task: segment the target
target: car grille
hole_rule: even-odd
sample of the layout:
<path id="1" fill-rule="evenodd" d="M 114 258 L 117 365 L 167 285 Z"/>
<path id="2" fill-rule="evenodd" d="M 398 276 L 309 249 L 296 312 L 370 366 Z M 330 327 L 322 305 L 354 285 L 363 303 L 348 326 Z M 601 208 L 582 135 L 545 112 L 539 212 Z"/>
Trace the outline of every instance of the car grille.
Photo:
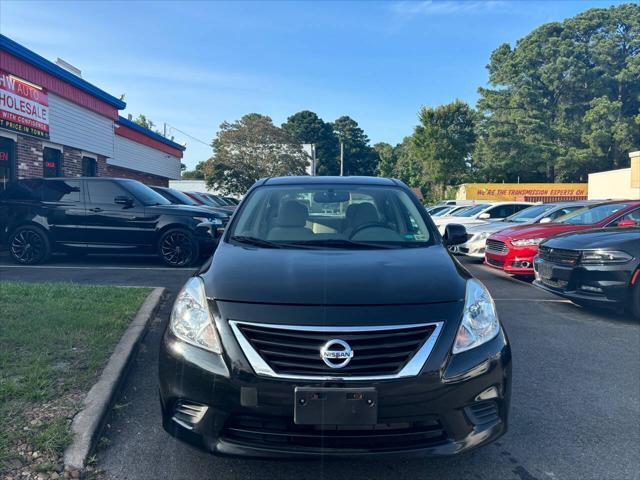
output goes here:
<path id="1" fill-rule="evenodd" d="M 491 239 L 487 239 L 486 244 L 486 251 L 491 253 L 504 254 L 508 253 L 509 249 L 505 243 L 501 241 Z"/>
<path id="2" fill-rule="evenodd" d="M 580 251 L 545 247 L 547 246 L 541 246 L 538 253 L 539 257 L 543 260 L 558 264 L 570 265 L 574 265 L 578 262 L 580 255 Z"/>
<path id="3" fill-rule="evenodd" d="M 424 355 L 423 364 L 435 341 L 440 328 L 439 324 L 428 324 L 401 326 L 365 327 L 303 327 L 231 322 L 237 337 L 248 341 L 250 347 L 268 366 L 273 372 L 272 376 L 351 377 L 355 378 L 366 377 L 393 376 L 400 373 L 403 368 L 419 352 Z M 334 338 L 348 343 L 353 352 L 353 357 L 347 365 L 341 368 L 332 368 L 324 363 L 320 355 L 321 347 Z M 413 374 L 417 375 L 422 365 Z M 243 349 L 247 355 L 246 344 Z"/>
<path id="4" fill-rule="evenodd" d="M 444 443 L 448 438 L 442 425 L 436 418 L 426 417 L 423 421 L 413 422 L 393 422 L 364 426 L 330 426 L 296 425 L 289 417 L 258 417 L 241 415 L 233 416 L 226 422 L 222 432 L 223 439 L 238 444 L 285 449 L 293 447 L 314 450 L 330 450 L 334 449 L 347 450 L 387 451 L 416 449 Z"/>

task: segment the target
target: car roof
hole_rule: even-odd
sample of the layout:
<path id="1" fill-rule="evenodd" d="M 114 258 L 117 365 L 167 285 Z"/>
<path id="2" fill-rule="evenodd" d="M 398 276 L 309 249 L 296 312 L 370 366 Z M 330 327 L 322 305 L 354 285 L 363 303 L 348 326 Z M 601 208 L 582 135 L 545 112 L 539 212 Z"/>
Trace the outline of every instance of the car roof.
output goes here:
<path id="1" fill-rule="evenodd" d="M 334 184 L 345 184 L 376 185 L 399 186 L 404 185 L 400 181 L 392 179 L 380 177 L 360 176 L 285 176 L 283 177 L 274 177 L 262 179 L 258 181 L 260 185 L 308 185 L 325 184 L 329 183 Z"/>

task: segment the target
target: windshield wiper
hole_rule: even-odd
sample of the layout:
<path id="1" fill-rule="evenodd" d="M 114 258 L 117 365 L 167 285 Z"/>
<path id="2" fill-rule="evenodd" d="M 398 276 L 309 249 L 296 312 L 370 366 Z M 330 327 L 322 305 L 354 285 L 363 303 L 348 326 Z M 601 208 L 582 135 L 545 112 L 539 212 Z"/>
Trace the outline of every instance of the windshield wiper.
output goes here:
<path id="1" fill-rule="evenodd" d="M 325 239 L 319 240 L 308 240 L 291 242 L 291 244 L 298 246 L 311 246 L 335 248 L 360 249 L 360 248 L 373 249 L 391 249 L 396 248 L 396 246 L 378 243 L 360 242 L 344 239 Z"/>
<path id="2" fill-rule="evenodd" d="M 247 236 L 231 236 L 230 239 L 239 243 L 261 247 L 266 248 L 283 248 L 280 244 L 266 240 L 255 237 Z"/>

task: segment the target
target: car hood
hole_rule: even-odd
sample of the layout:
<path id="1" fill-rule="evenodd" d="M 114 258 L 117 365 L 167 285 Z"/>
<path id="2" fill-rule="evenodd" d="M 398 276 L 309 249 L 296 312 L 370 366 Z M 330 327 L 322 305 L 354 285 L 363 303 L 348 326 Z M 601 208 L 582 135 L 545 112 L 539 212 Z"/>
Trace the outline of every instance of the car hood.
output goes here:
<path id="1" fill-rule="evenodd" d="M 470 226 L 467 229 L 468 234 L 475 234 L 485 232 L 492 233 L 510 228 L 517 226 L 522 226 L 523 224 L 521 223 L 498 221 L 494 222 L 489 222 L 478 225 L 474 225 Z"/>
<path id="2" fill-rule="evenodd" d="M 214 255 L 211 266 L 202 276 L 205 281 L 207 296 L 219 300 L 271 304 L 326 305 L 374 305 L 419 304 L 462 301 L 465 295 L 466 281 L 469 275 L 448 253 L 442 245 L 420 248 L 371 250 L 268 249 L 234 245 L 225 242 L 220 244 Z"/>
<path id="3" fill-rule="evenodd" d="M 438 226 L 445 225 L 452 223 L 461 224 L 465 225 L 477 223 L 486 223 L 486 220 L 479 220 L 474 217 L 463 217 L 447 216 L 445 217 L 439 217 L 433 218 L 434 223 Z"/>
<path id="4" fill-rule="evenodd" d="M 546 241 L 544 245 L 552 248 L 556 248 L 576 250 L 597 249 L 603 248 L 610 249 L 623 249 L 635 255 L 640 254 L 640 228 L 609 228 L 605 229 L 588 230 L 563 234 Z"/>
<path id="5" fill-rule="evenodd" d="M 492 235 L 492 238 L 503 239 L 512 239 L 510 240 L 528 238 L 545 238 L 569 231 L 576 231 L 594 228 L 589 225 L 577 225 L 562 223 L 547 223 L 545 224 L 536 224 L 512 227 L 498 232 Z"/>
<path id="6" fill-rule="evenodd" d="M 226 215 L 225 213 L 221 213 L 205 207 L 172 204 L 168 205 L 156 205 L 145 207 L 155 213 L 162 214 L 194 216 L 221 217 Z"/>

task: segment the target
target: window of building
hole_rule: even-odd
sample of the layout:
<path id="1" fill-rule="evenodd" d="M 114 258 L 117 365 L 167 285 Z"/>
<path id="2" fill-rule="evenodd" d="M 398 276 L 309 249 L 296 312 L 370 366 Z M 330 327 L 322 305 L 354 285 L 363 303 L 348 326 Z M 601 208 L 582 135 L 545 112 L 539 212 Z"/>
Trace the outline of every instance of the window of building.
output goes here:
<path id="1" fill-rule="evenodd" d="M 43 177 L 56 177 L 61 176 L 62 166 L 62 151 L 54 148 L 49 147 L 45 147 L 43 151 Z"/>
<path id="2" fill-rule="evenodd" d="M 88 177 L 92 177 L 97 176 L 97 162 L 95 158 L 87 156 L 82 156 L 82 172 L 83 176 Z"/>
<path id="3" fill-rule="evenodd" d="M 4 190 L 9 182 L 15 179 L 16 162 L 15 157 L 15 141 L 6 137 L 0 137 L 0 191 Z"/>

